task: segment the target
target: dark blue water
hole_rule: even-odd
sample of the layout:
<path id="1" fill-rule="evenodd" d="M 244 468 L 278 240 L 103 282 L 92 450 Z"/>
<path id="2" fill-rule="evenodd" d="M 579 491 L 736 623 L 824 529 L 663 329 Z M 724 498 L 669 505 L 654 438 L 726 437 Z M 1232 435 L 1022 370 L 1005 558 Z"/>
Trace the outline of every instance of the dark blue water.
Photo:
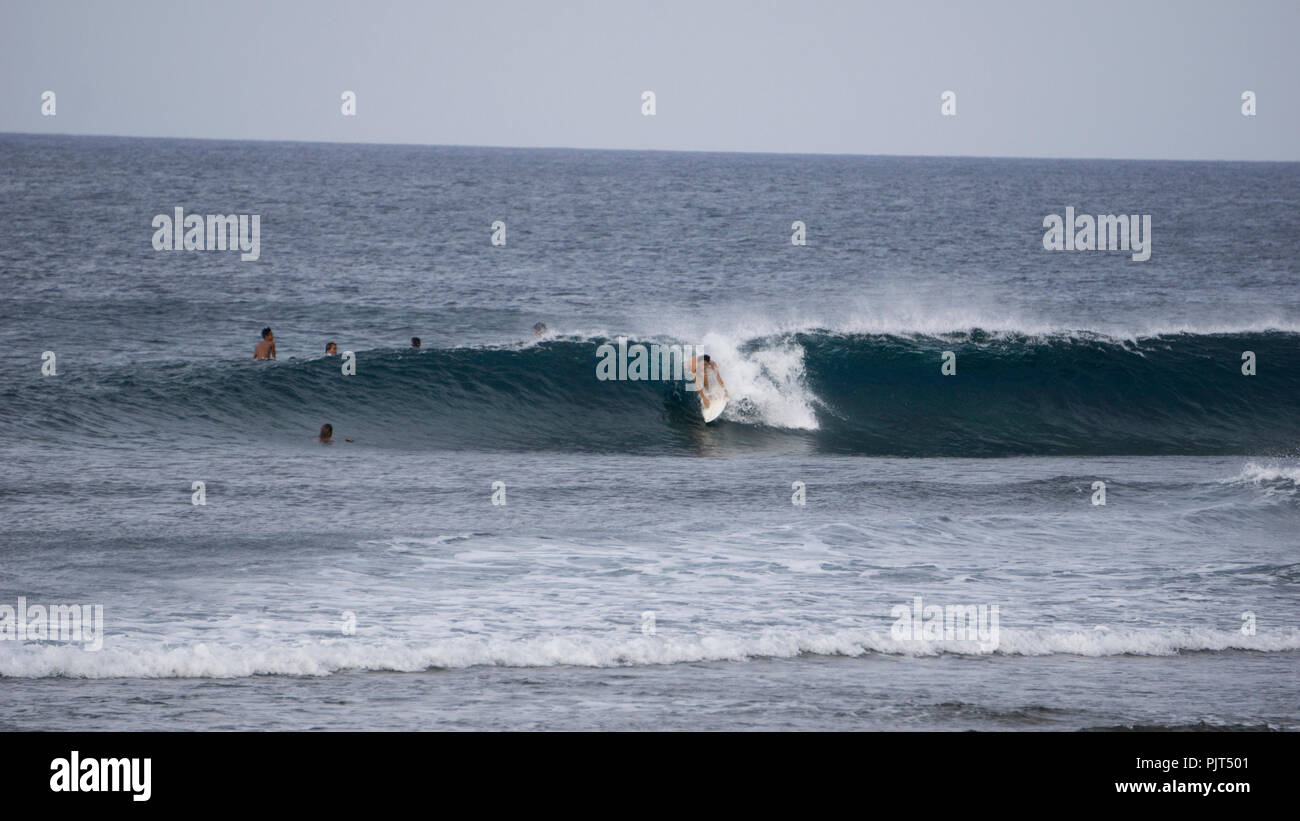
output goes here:
<path id="1" fill-rule="evenodd" d="M 0 341 L 9 353 L 0 375 L 0 604 L 102 604 L 102 649 L 57 639 L 0 640 L 6 728 L 849 728 L 1002 729 L 1221 725 L 1295 728 L 1300 648 L 1300 458 L 1300 165 L 778 156 L 216 142 L 0 135 Z M 703 425 L 695 396 L 678 382 L 598 380 L 599 347 L 624 335 L 630 344 L 701 345 L 717 360 L 732 398 L 721 421 Z M 1084 214 L 1151 214 L 1152 254 L 1044 251 L 1042 218 L 1070 207 Z M 153 217 L 185 213 L 260 215 L 260 259 L 242 262 L 237 251 L 155 251 Z M 919 598 L 928 606 L 999 608 L 995 642 L 899 632 L 896 612 Z M 274 328 L 278 362 L 250 359 L 262 327 Z M 356 355 L 355 375 L 322 354 L 327 340 Z M 322 422 L 353 442 L 314 443 Z M 790 244 L 793 221 L 807 223 L 807 246 Z M 506 245 L 491 245 L 494 221 L 506 223 Z"/>

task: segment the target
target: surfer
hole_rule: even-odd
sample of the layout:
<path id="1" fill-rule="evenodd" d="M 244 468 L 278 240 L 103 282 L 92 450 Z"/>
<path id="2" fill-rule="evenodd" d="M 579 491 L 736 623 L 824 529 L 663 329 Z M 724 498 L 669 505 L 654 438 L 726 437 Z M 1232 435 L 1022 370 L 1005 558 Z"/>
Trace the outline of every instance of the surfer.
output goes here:
<path id="1" fill-rule="evenodd" d="M 332 341 L 327 342 L 325 351 L 327 356 L 337 355 L 338 352 L 336 343 Z"/>
<path id="2" fill-rule="evenodd" d="M 710 404 L 708 396 L 710 391 L 709 374 L 711 370 L 718 383 L 724 392 L 724 399 L 729 399 L 729 394 L 716 365 L 707 353 L 699 357 L 692 356 L 687 365 L 697 385 L 701 383 L 700 396 L 704 407 L 708 408 Z M 697 358 L 702 360 L 702 366 L 697 368 Z"/>
<path id="3" fill-rule="evenodd" d="M 411 337 L 411 347 L 415 349 L 421 348 L 421 339 L 418 337 Z"/>
<path id="4" fill-rule="evenodd" d="M 262 341 L 255 346 L 254 359 L 276 359 L 276 351 L 272 329 L 266 326 L 261 333 Z"/>
<path id="5" fill-rule="evenodd" d="M 538 322 L 533 327 L 535 337 L 541 337 L 545 335 L 548 330 L 546 325 L 542 322 Z"/>

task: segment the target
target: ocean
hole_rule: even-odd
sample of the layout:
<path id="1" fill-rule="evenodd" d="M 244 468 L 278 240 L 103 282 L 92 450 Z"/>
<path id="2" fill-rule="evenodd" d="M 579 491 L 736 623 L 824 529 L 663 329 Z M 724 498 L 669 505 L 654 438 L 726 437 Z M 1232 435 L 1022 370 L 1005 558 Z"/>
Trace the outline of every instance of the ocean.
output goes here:
<path id="1" fill-rule="evenodd" d="M 0 134 L 0 431 L 0 730 L 893 730 L 1300 729 L 1300 164 L 771 155 L 211 141 Z M 683 381 L 598 379 L 604 346 L 690 346 L 712 355 L 732 397 L 721 419 L 707 427 Z M 1048 251 L 1044 218 L 1085 213 L 1150 215 L 1150 259 L 1119 251 Z M 182 213 L 259 216 L 257 260 L 231 250 L 156 250 L 154 218 Z M 41 613 L 74 606 L 103 614 L 95 642 L 33 628 Z M 273 328 L 278 361 L 251 359 L 265 326 Z M 337 441 L 314 441 L 325 422 Z"/>

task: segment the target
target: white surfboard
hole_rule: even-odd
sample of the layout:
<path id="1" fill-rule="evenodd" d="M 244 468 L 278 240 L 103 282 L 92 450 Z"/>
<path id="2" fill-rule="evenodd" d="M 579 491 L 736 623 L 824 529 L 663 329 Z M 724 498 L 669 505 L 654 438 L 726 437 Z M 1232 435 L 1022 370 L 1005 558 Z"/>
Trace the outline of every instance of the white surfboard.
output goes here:
<path id="1" fill-rule="evenodd" d="M 701 411 L 705 423 L 710 423 L 720 416 L 726 406 L 725 390 L 717 384 L 716 380 L 711 380 L 708 393 L 709 405 L 705 406 L 703 400 L 705 392 L 702 387 L 699 393 L 701 397 Z"/>

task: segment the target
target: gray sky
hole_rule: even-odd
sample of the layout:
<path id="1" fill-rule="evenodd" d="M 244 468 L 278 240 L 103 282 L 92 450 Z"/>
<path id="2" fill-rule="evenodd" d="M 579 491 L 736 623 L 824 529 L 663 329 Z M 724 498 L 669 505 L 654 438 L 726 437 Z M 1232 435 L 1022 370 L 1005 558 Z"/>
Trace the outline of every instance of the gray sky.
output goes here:
<path id="1" fill-rule="evenodd" d="M 1300 160 L 1300 0 L 986 2 L 733 2 L 729 0 L 606 2 L 289 2 L 285 0 L 131 0 L 111 2 L 0 0 L 0 131 L 17 132 L 483 145 L 835 153 L 1199 159 Z M 358 93 L 358 117 L 340 115 L 342 91 Z M 940 116 L 940 94 L 957 92 L 957 117 Z M 41 92 L 57 92 L 57 116 L 41 117 Z M 1241 116 L 1241 92 L 1256 92 L 1258 116 Z M 640 115 L 643 90 L 657 93 L 657 116 Z"/>

